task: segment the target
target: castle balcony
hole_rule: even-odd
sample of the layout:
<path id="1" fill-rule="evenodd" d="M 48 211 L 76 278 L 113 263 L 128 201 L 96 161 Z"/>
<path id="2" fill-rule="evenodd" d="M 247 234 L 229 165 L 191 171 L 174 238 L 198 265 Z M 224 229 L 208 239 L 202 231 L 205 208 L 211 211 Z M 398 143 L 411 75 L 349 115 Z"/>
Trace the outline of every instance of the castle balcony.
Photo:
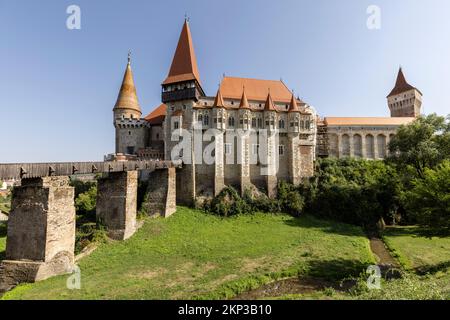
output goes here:
<path id="1" fill-rule="evenodd" d="M 198 101 L 201 95 L 199 90 L 198 89 L 194 87 L 195 88 L 186 88 L 178 90 L 168 91 L 163 91 L 162 94 L 162 103 L 166 103 L 184 100 L 193 100 Z"/>

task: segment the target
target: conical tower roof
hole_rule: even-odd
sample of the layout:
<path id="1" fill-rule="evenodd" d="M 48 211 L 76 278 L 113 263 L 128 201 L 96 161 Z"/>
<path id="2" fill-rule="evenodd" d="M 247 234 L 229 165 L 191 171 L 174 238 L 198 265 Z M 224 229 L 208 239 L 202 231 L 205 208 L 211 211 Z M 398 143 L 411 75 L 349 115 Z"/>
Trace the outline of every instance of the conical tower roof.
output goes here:
<path id="1" fill-rule="evenodd" d="M 243 87 L 243 91 L 239 107 L 241 109 L 250 109 L 250 107 L 245 90 L 245 87 Z"/>
<path id="2" fill-rule="evenodd" d="M 277 111 L 274 104 L 272 97 L 269 90 L 269 92 L 265 103 L 265 107 L 264 111 Z"/>
<path id="3" fill-rule="evenodd" d="M 213 106 L 213 107 L 218 108 L 225 108 L 225 104 L 222 96 L 220 88 L 219 88 L 217 92 Z"/>
<path id="4" fill-rule="evenodd" d="M 292 93 L 292 97 L 290 103 L 290 104 L 288 112 L 300 112 L 300 110 L 299 110 L 297 101 L 294 95 L 294 93 Z"/>
<path id="5" fill-rule="evenodd" d="M 397 77 L 396 83 L 393 89 L 387 97 L 390 97 L 416 88 L 410 85 L 406 80 L 401 67 L 400 68 Z"/>
<path id="6" fill-rule="evenodd" d="M 167 84 L 185 81 L 195 80 L 200 84 L 200 77 L 197 64 L 192 38 L 189 26 L 188 20 L 186 19 L 183 26 L 175 53 L 168 76 L 164 81 L 163 84 Z"/>
<path id="7" fill-rule="evenodd" d="M 130 109 L 138 112 L 142 114 L 140 105 L 139 104 L 137 96 L 136 89 L 133 77 L 131 66 L 131 58 L 129 53 L 128 61 L 122 83 L 118 97 L 115 105 L 114 110 L 121 109 Z"/>

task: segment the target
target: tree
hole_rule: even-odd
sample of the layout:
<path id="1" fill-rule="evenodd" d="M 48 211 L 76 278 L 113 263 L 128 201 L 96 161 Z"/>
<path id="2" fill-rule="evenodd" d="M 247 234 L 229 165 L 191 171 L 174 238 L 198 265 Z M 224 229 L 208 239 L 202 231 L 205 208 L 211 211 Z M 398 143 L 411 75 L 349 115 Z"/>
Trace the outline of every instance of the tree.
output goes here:
<path id="1" fill-rule="evenodd" d="M 446 160 L 435 169 L 424 169 L 423 178 L 417 178 L 412 181 L 413 188 L 405 193 L 405 205 L 415 216 L 418 222 L 423 225 L 440 229 L 445 228 L 450 232 L 450 160 Z"/>
<path id="2" fill-rule="evenodd" d="M 434 167 L 446 159 L 450 159 L 450 116 L 443 117 L 432 114 L 425 117 L 420 117 L 413 122 L 399 128 L 396 135 L 391 141 L 389 145 L 390 156 L 389 160 L 401 167 L 413 167 L 418 177 L 423 178 L 425 169 Z"/>

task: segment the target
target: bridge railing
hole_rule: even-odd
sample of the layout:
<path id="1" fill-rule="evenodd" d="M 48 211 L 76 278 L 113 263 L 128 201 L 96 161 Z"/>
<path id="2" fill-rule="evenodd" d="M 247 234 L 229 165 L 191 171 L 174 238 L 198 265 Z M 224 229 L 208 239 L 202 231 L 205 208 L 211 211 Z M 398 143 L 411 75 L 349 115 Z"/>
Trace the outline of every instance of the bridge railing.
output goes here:
<path id="1" fill-rule="evenodd" d="M 140 160 L 138 161 L 122 161 L 100 162 L 76 162 L 54 163 L 27 163 L 5 164 L 0 164 L 0 179 L 20 179 L 35 178 L 53 176 L 68 176 L 80 174 L 90 174 L 116 172 L 136 171 L 140 171 L 144 170 L 149 171 L 154 171 L 154 170 L 181 166 L 181 162 L 150 160 Z"/>

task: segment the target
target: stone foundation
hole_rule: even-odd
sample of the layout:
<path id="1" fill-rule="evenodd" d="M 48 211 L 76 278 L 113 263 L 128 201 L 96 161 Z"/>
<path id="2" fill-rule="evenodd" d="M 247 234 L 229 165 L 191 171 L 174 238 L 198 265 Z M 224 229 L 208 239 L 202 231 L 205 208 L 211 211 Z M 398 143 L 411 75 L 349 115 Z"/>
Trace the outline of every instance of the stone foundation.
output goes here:
<path id="1" fill-rule="evenodd" d="M 177 192 L 176 173 L 175 168 L 169 168 L 165 170 L 158 170 L 151 173 L 149 180 L 149 185 L 147 191 L 147 195 L 143 207 L 150 216 L 157 216 L 168 217 L 176 211 L 176 190 Z M 185 186 L 188 188 L 189 181 L 183 182 L 181 187 Z"/>
<path id="2" fill-rule="evenodd" d="M 108 232 L 108 236 L 113 239 L 120 240 L 125 240 L 132 236 L 136 230 L 137 199 L 138 173 L 137 171 L 109 173 L 108 177 L 100 179 L 98 182 L 97 207 L 96 212 L 97 220 L 105 226 Z"/>
<path id="3" fill-rule="evenodd" d="M 12 198 L 12 209 L 9 217 L 6 248 L 6 258 L 0 266 L 0 290 L 16 285 L 22 282 L 36 282 L 57 275 L 71 272 L 74 263 L 75 227 L 74 188 L 69 186 L 69 177 L 45 177 L 33 179 L 23 179 L 20 187 L 14 188 Z"/>

